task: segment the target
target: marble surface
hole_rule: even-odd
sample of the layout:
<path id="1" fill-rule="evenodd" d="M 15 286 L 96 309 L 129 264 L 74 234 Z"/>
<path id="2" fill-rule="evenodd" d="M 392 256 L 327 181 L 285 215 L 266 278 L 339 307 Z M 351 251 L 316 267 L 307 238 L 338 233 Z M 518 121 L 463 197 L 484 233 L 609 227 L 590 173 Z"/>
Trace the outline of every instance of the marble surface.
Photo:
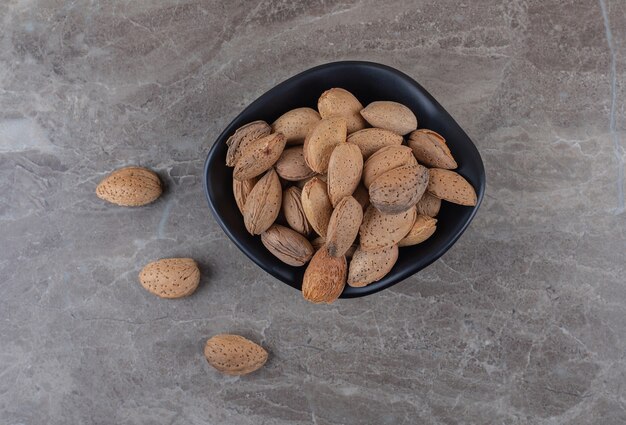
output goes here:
<path id="1" fill-rule="evenodd" d="M 626 214 L 624 210 L 624 169 L 626 138 L 626 3 L 622 0 L 401 1 L 345 0 L 230 2 L 188 0 L 122 1 L 3 0 L 0 7 L 0 423 L 5 424 L 572 424 L 626 424 Z M 309 305 L 296 291 L 265 274 L 234 247 L 211 217 L 202 192 L 201 170 L 207 150 L 223 127 L 247 104 L 280 81 L 314 65 L 341 59 L 371 60 L 391 65 L 414 77 L 441 102 L 477 144 L 487 171 L 487 194 L 479 214 L 463 237 L 443 258 L 419 274 L 377 295 L 323 306 Z M 95 198 L 94 187 L 111 169 L 136 163 L 156 169 L 168 187 L 164 197 L 149 207 L 135 209 L 115 208 Z M 138 286 L 137 273 L 146 262 L 165 256 L 193 256 L 201 265 L 203 277 L 199 291 L 187 300 L 159 300 Z M 240 333 L 262 344 L 272 353 L 265 368 L 245 378 L 225 378 L 206 364 L 201 351 L 207 337 L 220 332 Z"/>

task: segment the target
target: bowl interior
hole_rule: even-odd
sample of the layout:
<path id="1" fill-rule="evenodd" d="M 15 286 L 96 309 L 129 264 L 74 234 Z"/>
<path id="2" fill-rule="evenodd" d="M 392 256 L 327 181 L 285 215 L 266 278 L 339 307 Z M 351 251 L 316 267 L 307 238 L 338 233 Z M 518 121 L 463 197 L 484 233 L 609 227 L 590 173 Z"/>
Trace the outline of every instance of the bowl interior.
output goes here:
<path id="1" fill-rule="evenodd" d="M 473 218 L 482 200 L 485 186 L 484 168 L 479 153 L 470 139 L 452 118 L 430 94 L 408 76 L 392 68 L 375 63 L 350 61 L 325 64 L 303 72 L 278 85 L 257 99 L 232 121 L 215 142 L 208 155 L 205 165 L 205 189 L 210 208 L 221 227 L 235 244 L 252 260 L 271 275 L 299 290 L 306 265 L 298 268 L 286 265 L 269 253 L 262 244 L 259 236 L 251 236 L 246 230 L 232 193 L 232 168 L 225 167 L 226 140 L 238 127 L 255 120 L 264 120 L 270 123 L 288 110 L 305 106 L 316 108 L 317 100 L 321 93 L 332 87 L 342 87 L 353 93 L 364 106 L 375 100 L 392 100 L 408 106 L 417 116 L 419 127 L 435 130 L 444 136 L 451 151 L 459 165 L 457 172 L 464 176 L 476 189 L 478 200 L 476 207 L 465 207 L 443 202 L 438 218 L 437 230 L 433 236 L 419 245 L 401 248 L 398 260 L 391 272 L 381 280 L 362 288 L 346 287 L 341 297 L 346 298 L 367 295 L 388 287 L 419 271 L 443 255 L 458 239 Z"/>

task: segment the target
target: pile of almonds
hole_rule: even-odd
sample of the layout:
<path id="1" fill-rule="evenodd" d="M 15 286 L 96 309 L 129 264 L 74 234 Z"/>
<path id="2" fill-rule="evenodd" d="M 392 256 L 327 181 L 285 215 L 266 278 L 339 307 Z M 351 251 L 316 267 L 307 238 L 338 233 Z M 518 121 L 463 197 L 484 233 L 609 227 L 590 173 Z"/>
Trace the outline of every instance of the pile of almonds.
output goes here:
<path id="1" fill-rule="evenodd" d="M 233 168 L 233 193 L 248 233 L 260 236 L 265 247 L 280 260 L 292 266 L 303 266 L 308 262 L 302 284 L 303 298 L 316 303 L 330 303 L 339 297 L 345 286 L 362 287 L 382 279 L 393 267 L 398 257 L 398 248 L 422 243 L 435 233 L 441 200 L 472 207 L 477 201 L 476 192 L 469 182 L 455 171 L 457 164 L 442 136 L 431 129 L 418 129 L 417 117 L 407 106 L 391 101 L 375 101 L 364 107 L 354 95 L 341 88 L 332 88 L 321 95 L 316 110 L 304 107 L 288 111 L 270 125 L 263 121 L 251 122 L 238 129 L 227 141 L 226 165 Z"/>

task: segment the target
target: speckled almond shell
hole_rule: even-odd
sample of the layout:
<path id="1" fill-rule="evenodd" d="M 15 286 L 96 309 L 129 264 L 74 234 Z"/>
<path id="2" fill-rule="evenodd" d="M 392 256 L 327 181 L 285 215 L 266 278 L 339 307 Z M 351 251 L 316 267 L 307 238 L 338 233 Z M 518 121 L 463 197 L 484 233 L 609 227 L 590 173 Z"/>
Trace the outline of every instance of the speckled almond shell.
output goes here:
<path id="1" fill-rule="evenodd" d="M 416 129 L 418 124 L 416 117 L 409 108 L 399 103 L 390 101 L 376 101 L 371 103 L 365 108 L 361 110 L 361 114 L 366 121 L 374 127 L 381 128 L 392 131 L 400 135 L 405 135 Z"/>
<path id="2" fill-rule="evenodd" d="M 420 200 L 416 205 L 417 213 L 421 215 L 425 215 L 431 217 L 435 217 L 438 215 L 441 205 L 441 199 L 431 195 L 427 190 L 423 195 Z"/>
<path id="3" fill-rule="evenodd" d="M 284 134 L 288 145 L 295 145 L 304 143 L 307 134 L 321 119 L 320 114 L 312 108 L 303 107 L 301 108 L 293 109 L 280 116 L 272 125 L 272 131 Z"/>
<path id="4" fill-rule="evenodd" d="M 361 287 L 366 286 L 381 279 L 391 271 L 398 258 L 399 251 L 397 245 L 393 245 L 389 247 L 374 251 L 364 251 L 358 248 L 354 253 L 349 266 L 348 278 L 347 282 L 349 286 L 356 287 Z"/>
<path id="5" fill-rule="evenodd" d="M 422 164 L 432 167 L 447 169 L 456 169 L 457 165 L 443 137 L 439 133 L 426 129 L 420 129 L 410 133 L 408 140 L 408 144 L 417 160 Z"/>
<path id="6" fill-rule="evenodd" d="M 148 204 L 158 199 L 162 192 L 161 182 L 157 174 L 150 170 L 142 167 L 130 166 L 113 171 L 100 182 L 96 189 L 96 195 L 100 198 L 111 203 L 122 206 L 140 206 Z"/>
<path id="7" fill-rule="evenodd" d="M 285 147 L 285 137 L 280 133 L 273 133 L 258 140 L 249 146 L 241 153 L 241 157 L 237 161 L 233 173 L 233 177 L 238 180 L 246 180 L 260 175 L 271 168 L 277 161 L 280 157 Z"/>
<path id="8" fill-rule="evenodd" d="M 225 334 L 218 334 L 207 340 L 204 350 L 204 354 L 209 364 L 219 371 L 225 374 L 239 376 L 251 373 L 262 367 L 266 362 L 268 358 L 268 353 L 263 347 L 239 335 Z"/>
<path id="9" fill-rule="evenodd" d="M 263 244 L 272 254 L 285 263 L 289 265 L 298 267 L 303 265 L 310 260 L 314 252 L 312 245 L 303 235 L 289 228 L 279 225 L 274 224 L 260 236 Z"/>
<path id="10" fill-rule="evenodd" d="M 241 181 L 233 179 L 233 192 L 238 208 L 243 215 L 244 206 L 247 198 L 249 194 L 252 190 L 258 179 L 257 177 L 250 179 Z"/>
<path id="11" fill-rule="evenodd" d="M 248 196 L 245 204 L 243 213 L 245 226 L 249 233 L 255 235 L 259 235 L 268 229 L 274 222 L 278 216 L 282 203 L 282 188 L 277 173 L 272 168 L 258 181 Z"/>
<path id="12" fill-rule="evenodd" d="M 226 165 L 230 167 L 234 167 L 236 163 L 241 156 L 242 152 L 246 150 L 250 144 L 270 134 L 271 130 L 269 125 L 264 121 L 259 120 L 247 124 L 236 130 L 234 134 L 229 137 L 226 142 L 228 147 L 226 158 Z"/>
<path id="13" fill-rule="evenodd" d="M 428 169 L 418 164 L 414 164 L 396 168 L 388 171 L 376 178 L 369 188 L 370 203 L 383 213 L 388 214 L 396 214 L 407 210 L 415 205 L 425 192 L 428 184 Z"/>
<path id="14" fill-rule="evenodd" d="M 318 100 L 318 109 L 322 118 L 328 118 L 335 115 L 341 116 L 345 118 L 347 125 L 347 133 L 353 133 L 366 127 L 367 123 L 359 113 L 364 107 L 355 96 L 347 90 L 340 88 L 333 88 L 324 92 Z"/>
<path id="15" fill-rule="evenodd" d="M 400 146 L 391 146 L 382 148 L 374 154 L 365 162 L 363 172 L 363 182 L 365 187 L 368 188 L 377 177 L 392 169 L 407 165 L 418 164 L 410 148 L 406 146 L 402 145 Z"/>
<path id="16" fill-rule="evenodd" d="M 340 201 L 335 208 L 331 216 L 327 230 L 326 243 L 329 255 L 336 257 L 343 256 L 352 245 L 358 235 L 360 225 L 363 218 L 363 211 L 361 205 L 351 196 L 347 196 Z"/>
<path id="17" fill-rule="evenodd" d="M 349 143 L 358 146 L 365 160 L 380 149 L 387 146 L 394 146 L 401 145 L 403 141 L 403 137 L 391 131 L 379 128 L 367 128 L 348 135 L 347 141 Z"/>
<path id="18" fill-rule="evenodd" d="M 423 242 L 429 238 L 435 233 L 437 220 L 433 218 L 423 215 L 418 215 L 414 224 L 410 231 L 398 244 L 399 247 L 412 246 Z"/>
<path id="19" fill-rule="evenodd" d="M 327 176 L 328 192 L 330 200 L 333 206 L 336 206 L 339 201 L 345 197 L 352 195 L 359 184 L 363 168 L 363 159 L 360 151 L 358 147 L 354 145 L 344 143 L 337 146 L 332 152 L 329 163 Z"/>
<path id="20" fill-rule="evenodd" d="M 309 301 L 315 303 L 332 303 L 340 296 L 345 286 L 347 275 L 347 262 L 345 256 L 337 257 L 330 256 L 325 246 L 318 250 L 312 258 L 304 274 L 302 285 L 302 293 L 304 298 Z"/>
<path id="21" fill-rule="evenodd" d="M 410 208 L 409 210 L 398 214 L 384 214 L 378 211 L 374 206 L 370 206 L 366 211 L 359 231 L 360 239 L 360 248 L 364 251 L 373 251 L 382 249 L 396 244 L 406 236 L 411 229 L 415 221 L 416 215 L 415 207 Z"/>
<path id="22" fill-rule="evenodd" d="M 302 204 L 304 212 L 311 226 L 318 235 L 325 237 L 327 232 L 328 224 L 333 211 L 332 205 L 328 197 L 326 183 L 315 176 L 302 188 Z"/>
<path id="23" fill-rule="evenodd" d="M 146 290 L 159 297 L 171 299 L 184 297 L 192 294 L 198 286 L 200 279 L 200 272 L 195 260 L 188 258 L 169 258 L 157 260 L 148 264 L 140 271 L 139 280 L 141 284 Z"/>
<path id="24" fill-rule="evenodd" d="M 305 214 L 304 211 L 301 198 L 302 190 L 297 187 L 293 186 L 283 190 L 282 208 L 282 212 L 286 222 L 292 229 L 305 236 L 311 232 L 311 227 Z"/>
<path id="25" fill-rule="evenodd" d="M 471 184 L 464 178 L 456 172 L 450 170 L 435 168 L 429 169 L 430 177 L 427 189 L 429 193 L 438 198 L 461 205 L 468 206 L 475 206 L 477 201 L 477 196 L 475 191 Z"/>
<path id="26" fill-rule="evenodd" d="M 321 120 L 308 134 L 304 143 L 304 157 L 307 164 L 311 169 L 321 174 L 326 174 L 330 157 L 335 147 L 340 144 L 345 142 L 347 134 L 347 125 L 344 117 L 334 116 Z"/>
<path id="27" fill-rule="evenodd" d="M 281 178 L 288 181 L 298 181 L 306 179 L 316 175 L 316 172 L 309 168 L 304 159 L 303 150 L 303 146 L 294 146 L 284 150 L 275 165 L 276 171 Z"/>

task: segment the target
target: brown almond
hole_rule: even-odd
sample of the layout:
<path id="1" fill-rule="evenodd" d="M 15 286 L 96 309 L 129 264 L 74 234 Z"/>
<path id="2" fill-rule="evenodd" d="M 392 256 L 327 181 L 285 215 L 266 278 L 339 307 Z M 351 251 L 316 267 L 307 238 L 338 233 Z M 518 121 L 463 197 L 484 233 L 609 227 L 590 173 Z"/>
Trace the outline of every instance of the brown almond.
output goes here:
<path id="1" fill-rule="evenodd" d="M 412 228 L 409 232 L 398 244 L 399 247 L 402 247 L 416 245 L 423 242 L 429 238 L 435 233 L 437 220 L 433 218 L 423 215 L 418 215 Z"/>
<path id="2" fill-rule="evenodd" d="M 384 214 L 378 211 L 374 206 L 370 206 L 366 211 L 359 231 L 360 239 L 360 249 L 366 251 L 373 251 L 382 249 L 396 244 L 406 236 L 411 229 L 415 221 L 416 215 L 415 207 L 410 208 L 408 211 L 396 214 Z"/>
<path id="3" fill-rule="evenodd" d="M 280 133 L 273 133 L 254 142 L 241 152 L 241 156 L 237 161 L 234 168 L 233 177 L 238 180 L 246 180 L 260 175 L 271 168 L 277 161 L 280 157 L 285 147 L 285 137 Z"/>
<path id="4" fill-rule="evenodd" d="M 307 300 L 314 303 L 332 303 L 340 296 L 345 286 L 347 275 L 347 262 L 345 256 L 337 257 L 333 257 L 328 254 L 328 250 L 324 246 L 315 253 L 305 271 L 302 284 L 302 289 L 303 297 Z"/>
<path id="5" fill-rule="evenodd" d="M 394 132 L 400 135 L 404 135 L 409 133 L 417 128 L 417 118 L 409 108 L 399 103 L 390 101 L 376 101 L 371 103 L 365 108 L 361 110 L 361 114 L 366 121 L 374 127 L 386 129 Z"/>
<path id="6" fill-rule="evenodd" d="M 335 115 L 341 116 L 345 118 L 347 125 L 347 133 L 353 133 L 366 127 L 367 123 L 359 113 L 364 107 L 353 94 L 346 90 L 341 88 L 333 88 L 324 92 L 320 97 L 318 101 L 318 109 L 322 118 L 328 118 Z"/>
<path id="7" fill-rule="evenodd" d="M 391 131 L 379 128 L 367 128 L 348 135 L 347 141 L 349 143 L 358 146 L 365 160 L 380 149 L 387 146 L 394 146 L 401 145 L 404 137 Z"/>
<path id="8" fill-rule="evenodd" d="M 477 201 L 477 196 L 475 191 L 471 184 L 463 177 L 454 171 L 436 168 L 429 169 L 430 177 L 427 190 L 436 197 L 457 204 L 467 206 L 475 206 Z"/>
<path id="9" fill-rule="evenodd" d="M 288 145 L 296 145 L 304 143 L 304 140 L 309 131 L 321 120 L 320 114 L 312 108 L 304 107 L 300 107 L 289 111 L 279 117 L 272 125 L 272 131 L 284 134 Z"/>
<path id="10" fill-rule="evenodd" d="M 283 151 L 275 166 L 276 171 L 281 178 L 288 181 L 298 181 L 310 178 L 317 173 L 309 168 L 304 160 L 303 150 L 303 146 L 294 146 Z"/>
<path id="11" fill-rule="evenodd" d="M 350 287 L 361 287 L 366 286 L 381 279 L 389 273 L 397 261 L 399 252 L 397 244 L 375 251 L 364 251 L 359 248 L 355 251 L 349 266 L 348 278 L 347 282 Z"/>
<path id="12" fill-rule="evenodd" d="M 430 167 L 434 167 L 446 169 L 453 169 L 457 168 L 457 164 L 452 155 L 443 137 L 438 133 L 434 131 L 426 129 L 420 129 L 410 133 L 408 141 L 408 145 L 412 150 L 417 160 L 421 163 Z"/>
<path id="13" fill-rule="evenodd" d="M 139 280 L 141 284 L 146 290 L 159 297 L 171 299 L 184 297 L 192 294 L 198 286 L 200 281 L 200 271 L 195 261 L 190 258 L 169 258 L 157 260 L 148 264 L 140 271 Z"/>
<path id="14" fill-rule="evenodd" d="M 312 245 L 306 238 L 299 233 L 289 228 L 279 225 L 274 224 L 260 236 L 263 244 L 272 254 L 285 263 L 297 267 L 306 264 L 310 259 L 314 252 Z"/>
<path id="15" fill-rule="evenodd" d="M 282 188 L 277 174 L 272 167 L 256 184 L 245 202 L 243 214 L 245 227 L 252 235 L 259 235 L 268 229 L 275 221 L 280 211 L 282 202 Z"/>
<path id="16" fill-rule="evenodd" d="M 122 206 L 142 206 L 150 203 L 158 199 L 162 192 L 161 182 L 157 174 L 146 168 L 134 166 L 128 166 L 114 171 L 104 178 L 98 185 L 96 189 L 96 195 L 100 198 L 111 203 Z"/>
<path id="17" fill-rule="evenodd" d="M 345 143 L 347 132 L 347 125 L 344 117 L 334 116 L 321 120 L 308 134 L 304 143 L 304 156 L 306 163 L 310 168 L 318 173 L 326 174 L 330 157 L 335 147 L 341 143 Z"/>
<path id="18" fill-rule="evenodd" d="M 241 181 L 233 179 L 233 193 L 238 207 L 241 213 L 243 213 L 245 203 L 248 196 L 251 191 L 258 180 L 256 177 L 251 179 Z"/>
<path id="19" fill-rule="evenodd" d="M 400 146 L 391 146 L 382 148 L 374 154 L 365 162 L 363 172 L 363 182 L 365 187 L 368 188 L 377 177 L 392 169 L 407 165 L 418 164 L 410 148 L 406 146 L 402 145 Z"/>
<path id="20" fill-rule="evenodd" d="M 305 236 L 311 232 L 311 227 L 307 219 L 303 209 L 301 196 L 302 190 L 296 186 L 292 186 L 283 191 L 282 208 L 282 212 L 286 222 L 292 229 Z"/>
<path id="21" fill-rule="evenodd" d="M 216 369 L 224 374 L 238 376 L 249 374 L 261 368 L 266 362 L 268 358 L 268 352 L 261 346 L 239 335 L 225 334 L 218 334 L 207 340 L 204 350 L 204 354 L 209 364 Z"/>
<path id="22" fill-rule="evenodd" d="M 428 184 L 428 169 L 418 164 L 413 164 L 396 168 L 386 172 L 375 179 L 369 188 L 369 195 L 370 203 L 383 213 L 388 214 L 396 214 L 407 210 L 415 205 L 425 192 Z"/>
<path id="23" fill-rule="evenodd" d="M 363 211 L 361 205 L 351 196 L 347 196 L 340 201 L 335 208 L 329 222 L 326 238 L 326 244 L 329 255 L 336 257 L 343 256 L 352 245 L 357 237 L 363 217 Z"/>
<path id="24" fill-rule="evenodd" d="M 431 217 L 436 217 L 440 209 L 441 203 L 441 199 L 438 198 L 432 195 L 427 191 L 426 191 L 420 200 L 416 205 L 417 213 L 421 215 L 425 215 Z"/>
<path id="25" fill-rule="evenodd" d="M 328 167 L 327 181 L 328 187 L 328 195 L 333 206 L 336 206 L 339 201 L 345 197 L 352 195 L 359 184 L 363 168 L 363 159 L 360 151 L 358 147 L 354 145 L 344 143 L 337 146 L 333 151 L 331 155 Z"/>
<path id="26" fill-rule="evenodd" d="M 325 237 L 327 232 L 328 224 L 333 211 L 332 205 L 328 197 L 326 183 L 315 176 L 302 188 L 302 204 L 305 215 L 311 226 L 318 235 Z"/>
<path id="27" fill-rule="evenodd" d="M 228 148 L 226 156 L 226 165 L 230 167 L 234 167 L 241 155 L 243 151 L 247 149 L 250 144 L 270 134 L 271 130 L 269 125 L 264 121 L 254 121 L 243 126 L 236 130 L 234 134 L 229 137 L 226 142 Z"/>

